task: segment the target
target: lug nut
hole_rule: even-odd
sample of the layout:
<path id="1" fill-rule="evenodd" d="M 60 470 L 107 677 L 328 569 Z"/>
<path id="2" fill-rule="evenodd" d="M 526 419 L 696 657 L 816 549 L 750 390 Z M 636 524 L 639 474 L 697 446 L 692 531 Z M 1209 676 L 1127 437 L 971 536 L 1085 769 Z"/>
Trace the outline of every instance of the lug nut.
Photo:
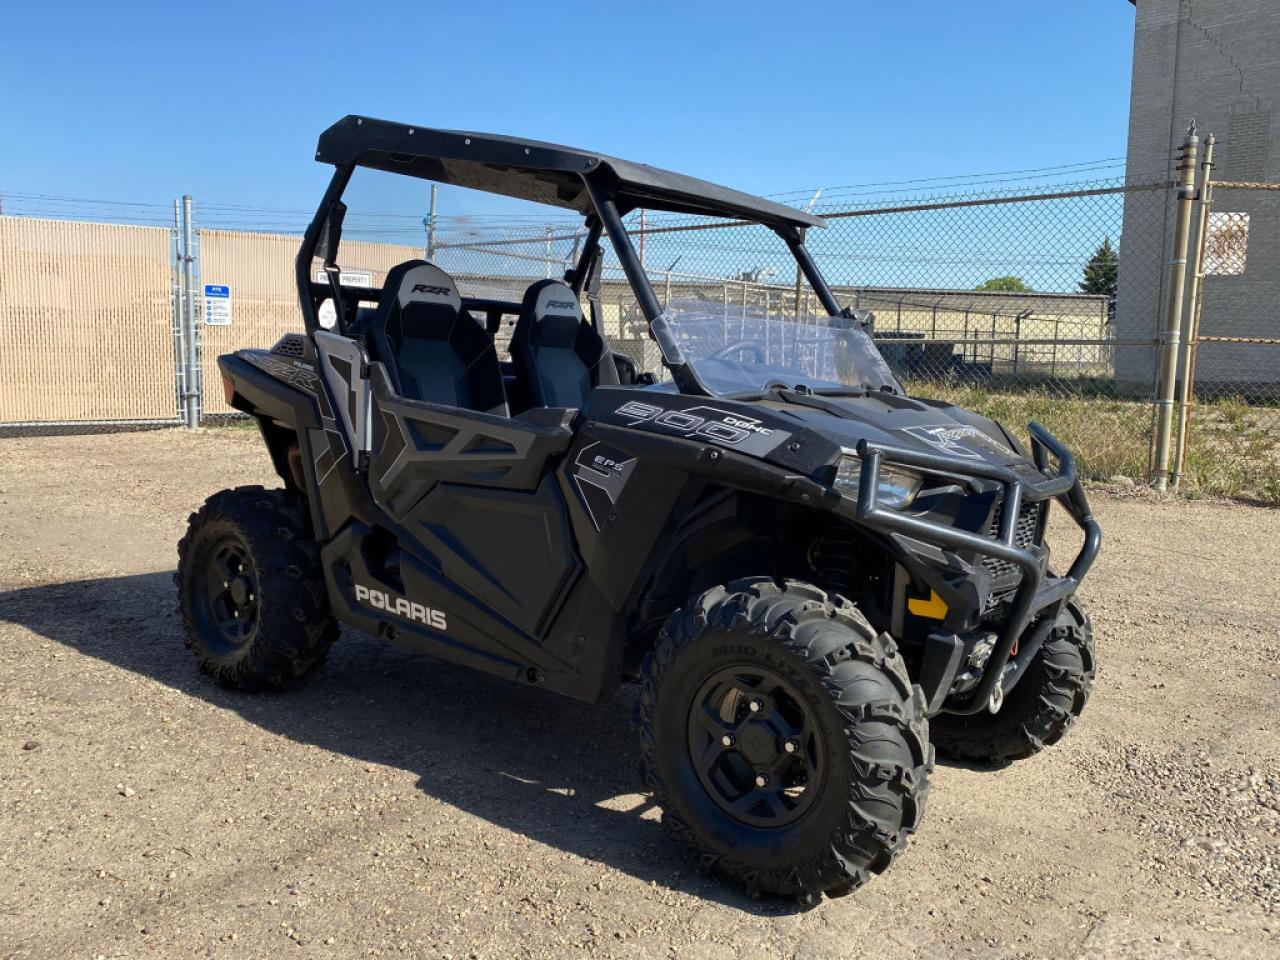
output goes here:
<path id="1" fill-rule="evenodd" d="M 758 788 L 764 788 L 768 786 L 769 782 L 768 774 L 758 773 L 755 779 L 755 783 Z"/>
<path id="2" fill-rule="evenodd" d="M 749 708 L 751 712 L 760 712 L 764 707 L 762 700 L 758 699 L 752 699 L 749 704 Z"/>
<path id="3" fill-rule="evenodd" d="M 788 740 L 784 745 L 785 752 L 789 754 L 795 753 L 798 749 L 798 743 L 794 740 Z"/>
<path id="4" fill-rule="evenodd" d="M 724 747 L 732 747 L 734 743 L 734 737 L 730 734 L 726 734 L 721 737 L 721 742 Z"/>

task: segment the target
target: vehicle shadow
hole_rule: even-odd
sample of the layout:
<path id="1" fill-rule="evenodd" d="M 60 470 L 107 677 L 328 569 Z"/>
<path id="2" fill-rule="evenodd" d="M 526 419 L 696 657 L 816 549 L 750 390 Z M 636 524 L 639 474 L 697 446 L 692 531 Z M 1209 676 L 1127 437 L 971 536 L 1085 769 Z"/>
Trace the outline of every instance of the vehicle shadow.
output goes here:
<path id="1" fill-rule="evenodd" d="M 273 694 L 251 694 L 225 689 L 198 672 L 192 656 L 183 648 L 170 571 L 20 588 L 0 594 L 0 619 L 22 626 L 43 637 L 231 711 L 270 732 L 370 763 L 394 766 L 416 774 L 422 792 L 491 823 L 582 858 L 597 861 L 641 879 L 758 915 L 781 915 L 799 911 L 789 900 L 754 900 L 729 885 L 699 874 L 693 857 L 662 829 L 647 795 L 639 795 L 638 746 L 629 725 L 635 690 L 624 688 L 609 705 L 582 704 L 546 691 L 494 678 L 347 631 L 329 654 L 329 662 L 294 690 Z"/>

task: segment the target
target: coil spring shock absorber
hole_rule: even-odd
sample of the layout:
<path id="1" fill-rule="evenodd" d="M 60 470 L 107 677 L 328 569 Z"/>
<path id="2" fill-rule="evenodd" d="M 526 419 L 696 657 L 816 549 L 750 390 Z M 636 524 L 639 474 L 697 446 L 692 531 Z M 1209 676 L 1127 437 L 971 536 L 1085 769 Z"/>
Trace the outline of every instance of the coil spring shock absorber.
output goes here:
<path id="1" fill-rule="evenodd" d="M 833 527 L 815 540 L 809 549 L 808 560 L 815 573 L 818 585 L 829 593 L 839 593 L 847 597 L 858 573 L 860 546 L 852 530 L 841 525 Z"/>

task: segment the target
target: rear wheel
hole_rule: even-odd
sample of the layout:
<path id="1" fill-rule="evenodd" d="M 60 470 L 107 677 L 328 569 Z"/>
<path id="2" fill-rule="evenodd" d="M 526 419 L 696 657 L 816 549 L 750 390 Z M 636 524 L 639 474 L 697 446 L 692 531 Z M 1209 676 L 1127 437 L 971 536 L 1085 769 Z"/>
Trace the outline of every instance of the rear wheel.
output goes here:
<path id="1" fill-rule="evenodd" d="M 707 592 L 667 620 L 656 649 L 645 659 L 638 713 L 644 778 L 664 812 L 664 822 L 696 850 L 704 867 L 744 884 L 750 891 L 793 896 L 803 903 L 845 894 L 888 866 L 920 822 L 932 761 L 923 694 L 912 685 L 892 640 L 876 633 L 853 604 L 804 583 L 743 580 Z"/>
<path id="2" fill-rule="evenodd" d="M 1071 599 L 1062 610 L 1052 630 L 1015 687 L 1006 696 L 997 714 L 985 711 L 970 716 L 938 715 L 931 720 L 931 736 L 939 754 L 953 758 L 1001 765 L 1030 756 L 1059 741 L 1086 706 L 1095 674 L 1094 646 L 1091 620 L 1077 601 Z"/>
<path id="3" fill-rule="evenodd" d="M 305 502 L 287 491 L 251 486 L 216 493 L 190 519 L 187 533 L 178 546 L 179 562 L 175 578 L 188 649 L 192 650 L 202 668 L 227 685 L 248 689 L 287 687 L 316 667 L 338 635 L 338 627 L 329 612 L 317 546 L 312 540 Z"/>

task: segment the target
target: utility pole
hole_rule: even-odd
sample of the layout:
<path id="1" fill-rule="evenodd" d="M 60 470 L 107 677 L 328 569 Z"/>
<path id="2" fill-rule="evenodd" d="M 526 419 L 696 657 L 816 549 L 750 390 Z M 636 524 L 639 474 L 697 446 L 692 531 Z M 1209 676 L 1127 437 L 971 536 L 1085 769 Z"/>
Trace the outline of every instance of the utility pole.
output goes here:
<path id="1" fill-rule="evenodd" d="M 1212 179 L 1213 157 L 1216 138 L 1211 132 L 1206 138 L 1202 164 L 1198 198 L 1198 217 L 1195 242 L 1193 247 L 1184 342 L 1182 348 L 1180 381 L 1178 387 L 1178 404 L 1176 434 L 1172 457 L 1170 481 L 1174 489 L 1178 489 L 1185 461 L 1187 434 L 1191 407 L 1194 402 L 1194 380 L 1205 272 L 1204 262 L 1209 215 L 1212 204 Z"/>
<path id="2" fill-rule="evenodd" d="M 1177 174 L 1176 213 L 1172 255 L 1169 261 L 1169 294 L 1164 329 L 1160 340 L 1161 354 L 1159 389 L 1156 402 L 1156 430 L 1152 471 L 1153 487 L 1162 493 L 1168 487 L 1173 422 L 1178 370 L 1192 208 L 1196 192 L 1195 181 L 1199 140 L 1193 122 L 1179 151 Z"/>

